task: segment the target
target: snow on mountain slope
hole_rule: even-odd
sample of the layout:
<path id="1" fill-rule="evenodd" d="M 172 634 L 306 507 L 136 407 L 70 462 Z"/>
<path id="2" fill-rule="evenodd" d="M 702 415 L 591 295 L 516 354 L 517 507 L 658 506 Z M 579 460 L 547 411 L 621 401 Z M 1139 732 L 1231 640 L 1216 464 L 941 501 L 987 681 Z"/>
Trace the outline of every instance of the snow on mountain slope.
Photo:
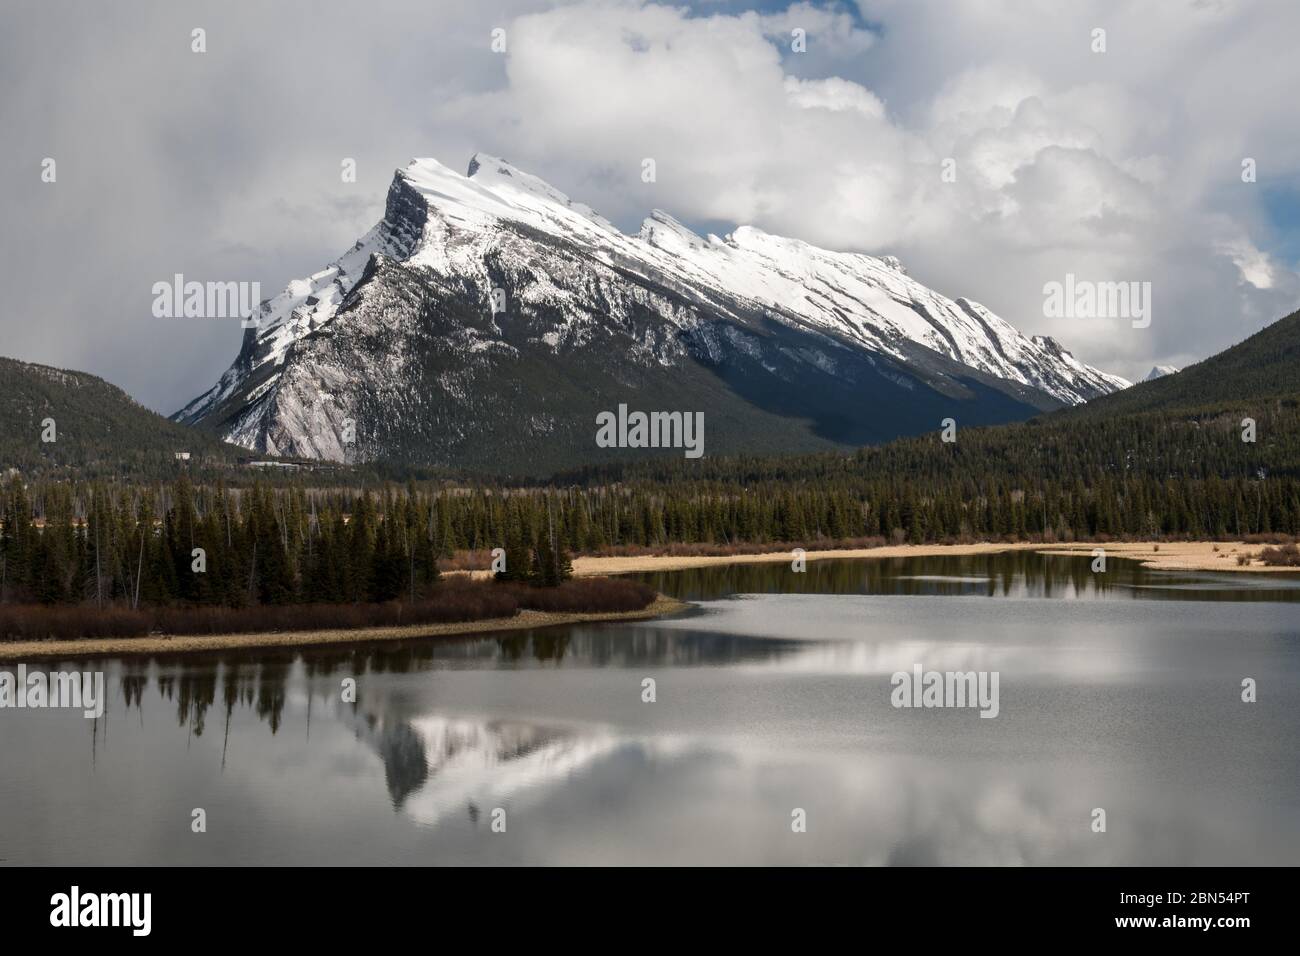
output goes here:
<path id="1" fill-rule="evenodd" d="M 1155 365 L 1151 370 L 1142 380 L 1144 382 L 1151 381 L 1169 375 L 1177 373 L 1180 370 L 1176 367 L 1167 365 Z"/>
<path id="2" fill-rule="evenodd" d="M 394 176 L 383 220 L 333 263 L 263 303 L 234 363 L 216 384 L 173 416 L 180 421 L 214 426 L 230 441 L 266 452 L 342 458 L 336 437 L 338 413 L 350 380 L 319 356 L 289 379 L 283 374 L 305 351 L 320 351 L 319 334 L 355 305 L 364 279 L 394 262 L 437 289 L 487 302 L 494 287 L 509 289 L 506 314 L 547 315 L 550 326 L 535 339 L 558 354 L 587 343 L 611 326 L 632 333 L 638 315 L 648 310 L 663 320 L 665 330 L 637 328 L 633 360 L 670 367 L 683 358 L 685 340 L 707 357 L 717 358 L 730 346 L 755 351 L 744 332 L 774 323 L 827 345 L 808 360 L 830 374 L 845 349 L 875 366 L 881 359 L 930 375 L 941 391 L 955 387 L 952 364 L 1069 405 L 1128 386 L 1128 382 L 1080 363 L 1050 337 L 1027 337 L 975 301 L 947 299 L 910 278 L 895 259 L 830 251 L 744 225 L 725 237 L 699 235 L 657 209 L 635 235 L 625 235 L 588 207 L 500 159 L 478 153 L 463 176 L 433 159 L 416 159 Z M 487 329 L 458 328 L 465 355 L 513 349 L 494 315 Z M 401 377 L 402 354 L 364 356 L 367 374 Z"/>

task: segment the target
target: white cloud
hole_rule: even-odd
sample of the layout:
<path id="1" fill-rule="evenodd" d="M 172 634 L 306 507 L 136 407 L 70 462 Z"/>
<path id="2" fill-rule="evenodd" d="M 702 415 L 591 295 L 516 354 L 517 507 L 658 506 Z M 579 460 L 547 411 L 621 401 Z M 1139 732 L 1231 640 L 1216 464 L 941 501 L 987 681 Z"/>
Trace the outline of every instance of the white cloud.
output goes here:
<path id="1" fill-rule="evenodd" d="M 876 96 L 858 84 L 836 77 L 817 80 L 802 80 L 794 76 L 786 76 L 785 87 L 790 103 L 802 109 L 823 109 L 833 111 L 854 110 L 875 119 L 883 119 L 885 114 L 884 105 Z"/>
<path id="2" fill-rule="evenodd" d="M 1244 235 L 1232 240 L 1225 240 L 1219 244 L 1219 251 L 1230 258 L 1240 271 L 1242 281 L 1251 285 L 1260 290 L 1267 290 L 1273 288 L 1275 267 L 1268 256 L 1262 252 Z"/>
<path id="3" fill-rule="evenodd" d="M 252 7 L 202 0 L 185 5 L 95 5 L 56 0 L 16 11 L 0 34 L 0 107 L 7 143 L 0 155 L 0 258 L 7 266 L 1 352 L 100 372 L 153 406 L 172 411 L 222 371 L 238 347 L 239 329 L 150 320 L 150 285 L 178 271 L 204 278 L 259 280 L 268 291 L 322 266 L 379 216 L 392 169 L 421 154 L 461 166 L 476 148 L 507 157 L 631 229 L 655 206 L 695 224 L 753 224 L 830 247 L 897 254 L 922 282 L 982 301 L 1027 332 L 1053 334 L 1088 361 L 1130 377 L 1221 349 L 1295 307 L 1300 288 L 1292 263 L 1278 261 L 1263 202 L 1267 189 L 1300 184 L 1300 137 L 1294 136 L 1300 60 L 1292 54 L 1300 7 L 1276 0 L 1245 3 L 1019 0 L 861 0 L 861 14 L 803 3 L 759 15 L 618 0 L 447 2 L 381 0 L 357 10 L 337 0 Z M 1152 281 L 1157 309 L 1150 329 L 1042 318 L 1042 285 L 1062 275 Z M 58 157 L 59 184 L 38 190 L 39 159 Z M 188 33 L 196 22 L 208 27 L 208 54 L 189 54 Z M 339 161 L 358 159 L 358 183 L 339 183 Z M 1108 53 L 1090 53 L 1090 29 L 1108 29 Z M 489 50 L 491 28 L 508 29 L 508 54 Z M 1260 182 L 1240 182 L 1241 159 L 1257 160 Z M 658 182 L 641 183 L 641 160 L 656 158 Z M 148 340 L 161 361 L 140 363 L 139 342 Z M 941 181 L 941 162 L 957 160 L 957 182 Z M 793 52 L 793 29 L 806 30 L 807 52 Z"/>
<path id="4" fill-rule="evenodd" d="M 1011 2 L 863 2 L 864 11 L 879 33 L 806 5 L 763 17 L 710 13 L 631 1 L 575 3 L 515 20 L 504 88 L 443 108 L 520 165 L 530 167 L 630 229 L 653 206 L 688 220 L 751 224 L 832 247 L 899 254 L 914 274 L 949 294 L 977 298 L 1027 331 L 1053 334 L 1088 360 L 1131 377 L 1177 354 L 1185 362 L 1190 340 L 1208 355 L 1294 307 L 1300 280 L 1249 236 L 1259 221 L 1258 194 L 1238 190 L 1239 215 L 1225 214 L 1220 197 L 1236 180 L 1246 142 L 1295 176 L 1300 157 L 1281 132 L 1293 123 L 1290 88 L 1300 81 L 1300 67 L 1271 67 L 1243 110 L 1226 103 L 1221 87 L 1249 77 L 1259 48 L 1273 48 L 1284 21 L 1300 26 L 1300 11 L 1104 2 L 1091 5 Z M 1113 323 L 1043 319 L 1041 286 L 1067 272 L 1086 278 L 1153 282 L 1158 311 L 1147 331 Z M 808 53 L 789 51 L 789 28 L 808 23 Z M 641 157 L 655 157 L 660 179 L 650 186 L 638 181 Z M 1094 25 L 1109 31 L 1105 55 L 1089 49 Z M 940 163 L 956 159 L 957 183 L 941 181 Z M 885 63 L 892 78 L 876 89 Z"/>

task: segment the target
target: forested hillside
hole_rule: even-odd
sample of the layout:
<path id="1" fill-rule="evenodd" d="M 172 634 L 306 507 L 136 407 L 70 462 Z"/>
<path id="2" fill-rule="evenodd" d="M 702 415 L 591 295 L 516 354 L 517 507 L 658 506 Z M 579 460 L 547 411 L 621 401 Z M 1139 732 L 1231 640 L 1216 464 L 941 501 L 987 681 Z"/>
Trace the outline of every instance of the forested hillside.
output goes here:
<path id="1" fill-rule="evenodd" d="M 175 473 L 175 452 L 190 452 L 192 467 L 234 462 L 240 451 L 206 434 L 178 425 L 140 405 L 120 389 L 93 375 L 0 358 L 0 471 L 13 467 L 26 475 L 73 472 L 83 478 L 129 474 L 156 476 Z"/>
<path id="2" fill-rule="evenodd" d="M 505 548 L 513 569 L 537 564 L 559 569 L 565 550 L 591 553 L 627 547 L 813 545 L 852 541 L 1101 540 L 1112 538 L 1233 538 L 1300 534 L 1300 403 L 1295 314 L 1207 362 L 1080 410 L 1066 410 L 1016 425 L 956 429 L 954 442 L 942 441 L 938 421 L 932 434 L 853 452 L 784 457 L 683 459 L 594 468 L 523 489 L 464 481 L 386 485 L 378 494 L 347 480 L 326 489 L 312 473 L 240 490 L 209 482 L 115 482 L 13 478 L 0 501 L 0 597 L 51 602 L 213 603 L 234 605 L 379 600 L 418 594 L 437 578 L 437 560 L 459 552 Z M 28 391 L 23 429 L 46 401 L 84 412 L 86 421 L 160 450 L 176 437 L 110 387 L 46 369 L 58 386 L 53 399 Z M 93 462 L 112 460 L 112 444 L 87 438 L 67 444 Z M 204 548 L 208 571 L 192 573 L 192 551 Z"/>
<path id="3" fill-rule="evenodd" d="M 1090 487 L 1105 478 L 1133 480 L 1297 478 L 1300 474 L 1300 311 L 1285 318 L 1230 349 L 1182 371 L 1073 408 L 1062 409 L 1015 425 L 965 429 L 959 421 L 954 442 L 942 442 L 938 421 L 932 434 L 859 450 L 850 454 L 831 453 L 780 458 L 714 458 L 691 462 L 665 461 L 586 469 L 563 476 L 562 483 L 601 484 L 616 481 L 676 482 L 694 480 L 746 483 L 778 480 L 827 482 L 892 479 L 902 482 L 973 484 L 1008 482 L 1032 487 L 1042 483 L 1082 481 Z M 1255 422 L 1253 442 L 1242 423 L 1247 417 Z"/>
<path id="4" fill-rule="evenodd" d="M 1236 409 L 1248 412 L 1262 401 L 1300 396 L 1300 315 L 1298 311 L 1276 322 L 1231 348 L 1172 375 L 1161 377 L 1050 416 L 1054 419 L 1095 419 L 1151 411 L 1183 412 Z"/>
<path id="5" fill-rule="evenodd" d="M 1300 532 L 1300 313 L 1293 314 L 1217 356 L 1179 373 L 1089 403 L 1012 425 L 957 429 L 954 442 L 943 442 L 938 421 L 932 434 L 842 454 L 830 453 L 780 458 L 733 458 L 639 463 L 570 473 L 557 482 L 599 488 L 616 484 L 675 499 L 746 501 L 754 514 L 732 530 L 746 541 L 753 526 L 781 539 L 828 533 L 829 513 L 814 503 L 844 493 L 854 504 L 850 534 L 876 534 L 918 541 L 1028 534 L 1067 537 L 1186 535 L 1196 537 Z M 819 516 L 809 521 L 785 519 L 790 513 Z"/>

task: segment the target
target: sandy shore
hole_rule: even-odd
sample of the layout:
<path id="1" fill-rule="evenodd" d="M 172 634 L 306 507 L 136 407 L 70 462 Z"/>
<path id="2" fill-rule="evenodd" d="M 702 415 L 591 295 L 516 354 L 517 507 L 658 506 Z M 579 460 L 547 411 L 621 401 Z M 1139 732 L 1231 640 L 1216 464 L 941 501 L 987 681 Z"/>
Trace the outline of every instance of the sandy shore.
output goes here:
<path id="1" fill-rule="evenodd" d="M 1144 542 L 1076 543 L 1049 545 L 1030 543 L 984 543 L 965 545 L 901 545 L 866 549 L 812 550 L 806 552 L 807 561 L 852 558 L 881 559 L 907 557 L 953 555 L 975 555 L 1023 550 L 1049 554 L 1089 554 L 1100 546 L 1110 556 L 1141 560 L 1145 567 L 1168 570 L 1195 570 L 1297 573 L 1297 569 L 1267 567 L 1258 563 L 1257 556 L 1264 546 L 1234 541 L 1208 542 Z M 573 560 L 575 576 L 604 575 L 638 572 L 681 570 L 739 563 L 788 562 L 792 560 L 790 551 L 768 553 L 715 556 L 580 557 Z M 1246 567 L 1236 563 L 1240 554 L 1250 554 L 1252 563 Z"/>
<path id="2" fill-rule="evenodd" d="M 88 639 L 0 643 L 0 662 L 39 659 L 163 654 L 264 647 L 292 647 L 485 634 L 576 623 L 647 620 L 685 609 L 687 604 L 660 594 L 650 605 L 638 611 L 594 613 L 555 613 L 524 609 L 513 617 L 454 623 L 321 631 L 255 633 L 203 636 L 162 636 L 110 639 Z"/>
<path id="3" fill-rule="evenodd" d="M 1148 542 L 1110 543 L 1105 545 L 1074 543 L 1066 545 L 1040 546 L 1040 553 L 1090 553 L 1095 548 L 1104 546 L 1108 555 L 1140 560 L 1145 567 L 1164 570 L 1190 570 L 1296 574 L 1300 569 L 1263 565 L 1257 558 L 1266 545 L 1254 545 L 1236 541 L 1212 542 Z M 1240 565 L 1237 559 L 1243 555 L 1249 556 L 1250 564 Z"/>

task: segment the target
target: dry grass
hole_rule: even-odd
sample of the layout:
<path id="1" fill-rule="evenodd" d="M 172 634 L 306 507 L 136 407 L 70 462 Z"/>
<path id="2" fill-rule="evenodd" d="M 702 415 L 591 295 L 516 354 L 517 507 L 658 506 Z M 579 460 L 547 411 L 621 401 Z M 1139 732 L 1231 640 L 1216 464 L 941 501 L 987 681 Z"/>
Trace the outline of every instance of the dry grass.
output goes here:
<path id="1" fill-rule="evenodd" d="M 446 572 L 460 572 L 490 569 L 492 560 L 490 550 L 486 549 L 464 550 L 455 552 L 450 558 L 441 558 L 438 562 L 439 569 Z"/>
<path id="2" fill-rule="evenodd" d="M 884 559 L 906 557 L 979 555 L 1028 549 L 1051 554 L 1089 554 L 1095 547 L 1104 546 L 1109 554 L 1141 561 L 1146 567 L 1171 570 L 1239 570 L 1257 572 L 1292 573 L 1292 568 L 1279 566 L 1268 567 L 1253 562 L 1257 555 L 1252 547 L 1239 556 L 1244 543 L 1225 541 L 1162 541 L 1158 550 L 1153 547 L 1155 542 L 1102 540 L 1091 542 L 1072 542 L 1049 546 L 1033 541 L 878 546 L 848 550 L 806 550 L 807 561 L 842 558 L 857 559 Z M 737 563 L 790 562 L 792 552 L 771 550 L 757 553 L 718 556 L 659 553 L 626 557 L 604 556 L 574 558 L 575 575 L 587 576 L 680 570 Z M 1228 559 L 1239 557 L 1238 565 L 1234 566 Z"/>
<path id="3" fill-rule="evenodd" d="M 799 542 L 697 543 L 674 543 L 657 546 L 629 545 L 608 546 L 597 552 L 575 552 L 577 556 L 624 558 L 650 556 L 685 557 L 718 557 L 765 554 L 775 551 L 788 551 L 794 548 L 832 550 L 865 549 L 885 546 L 887 542 L 882 536 L 839 539 L 817 539 Z M 489 570 L 491 566 L 491 554 L 488 550 L 458 551 L 450 558 L 439 559 L 439 568 L 445 572 L 468 572 Z"/>

